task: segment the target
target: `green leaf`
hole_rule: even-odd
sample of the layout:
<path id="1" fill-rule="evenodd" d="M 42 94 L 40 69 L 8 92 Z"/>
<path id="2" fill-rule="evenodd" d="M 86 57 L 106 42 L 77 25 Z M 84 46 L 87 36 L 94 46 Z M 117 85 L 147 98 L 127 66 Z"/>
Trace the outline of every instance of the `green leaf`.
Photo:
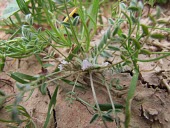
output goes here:
<path id="1" fill-rule="evenodd" d="M 103 116 L 102 114 L 102 120 L 110 122 L 113 122 L 113 118 L 109 115 L 108 114 L 104 114 Z"/>
<path id="2" fill-rule="evenodd" d="M 108 110 L 106 114 L 110 114 L 114 111 L 111 109 L 109 110 Z"/>
<path id="3" fill-rule="evenodd" d="M 52 0 L 55 2 L 59 4 L 64 4 L 65 1 L 66 3 L 70 1 L 71 0 Z"/>
<path id="4" fill-rule="evenodd" d="M 79 88 L 83 88 L 84 90 L 84 87 L 79 83 L 74 84 L 76 83 L 67 79 L 62 78 L 61 80 L 66 83 L 72 86 L 75 84 L 75 86 Z"/>
<path id="5" fill-rule="evenodd" d="M 112 109 L 112 105 L 107 103 L 108 104 L 98 104 L 101 111 L 108 111 L 108 110 Z M 123 105 L 115 103 L 115 105 L 114 103 L 115 109 L 123 109 L 125 107 Z M 95 108 L 97 108 L 96 103 L 94 107 Z"/>
<path id="6" fill-rule="evenodd" d="M 152 8 L 155 2 L 155 0 L 148 0 L 147 4 L 148 2 L 149 6 L 150 4 Z"/>
<path id="7" fill-rule="evenodd" d="M 70 28 L 70 23 L 66 22 L 62 22 L 61 24 L 65 27 Z"/>
<path id="8" fill-rule="evenodd" d="M 94 114 L 90 122 L 90 124 L 97 120 L 99 116 L 99 114 Z"/>
<path id="9" fill-rule="evenodd" d="M 125 128 L 128 128 L 130 122 L 131 116 L 131 103 L 135 93 L 136 87 L 138 80 L 139 72 L 137 71 L 136 70 L 132 78 L 128 92 L 126 103 L 125 114 Z"/>
<path id="10" fill-rule="evenodd" d="M 99 7 L 99 2 L 101 1 L 97 0 L 93 0 L 92 4 L 91 5 L 88 10 L 89 16 L 92 17 L 93 21 L 96 23 L 97 22 L 97 18 Z M 89 26 L 89 30 L 93 29 L 94 25 L 95 24 L 91 21 L 90 20 Z"/>
<path id="11" fill-rule="evenodd" d="M 119 27 L 120 26 L 116 26 L 116 27 L 113 32 L 112 35 L 113 36 L 114 36 L 118 33 Z"/>
<path id="12" fill-rule="evenodd" d="M 113 19 L 109 18 L 108 20 L 111 25 L 114 25 L 115 21 Z"/>
<path id="13" fill-rule="evenodd" d="M 108 46 L 108 49 L 114 51 L 119 51 L 121 50 L 117 47 L 112 46 Z"/>
<path id="14" fill-rule="evenodd" d="M 26 86 L 30 84 L 21 84 L 17 82 L 16 85 L 16 86 L 21 92 L 24 88 L 25 89 Z"/>
<path id="15" fill-rule="evenodd" d="M 0 96 L 0 109 L 2 107 L 6 99 L 6 97 L 2 96 Z"/>
<path id="16" fill-rule="evenodd" d="M 123 55 L 120 56 L 122 60 L 126 61 L 127 60 L 125 56 Z"/>
<path id="17" fill-rule="evenodd" d="M 132 6 L 128 8 L 128 10 L 135 11 L 139 11 L 139 8 L 134 6 Z"/>
<path id="18" fill-rule="evenodd" d="M 52 116 L 52 111 L 54 108 L 56 104 L 56 101 L 58 89 L 59 86 L 57 86 L 50 101 L 48 108 L 47 116 L 44 124 L 43 128 L 47 128 L 50 118 L 51 114 Z"/>
<path id="19" fill-rule="evenodd" d="M 43 83 L 40 87 L 41 88 L 39 88 L 41 93 L 43 94 L 41 95 L 46 95 L 47 90 L 47 86 L 48 84 L 47 83 Z"/>
<path id="20" fill-rule="evenodd" d="M 4 68 L 5 64 L 5 57 L 1 57 L 3 58 L 0 58 L 1 59 L 0 62 L 0 72 L 2 72 Z"/>
<path id="21" fill-rule="evenodd" d="M 8 120 L 0 119 L 0 122 L 7 123 L 16 123 L 16 122 L 12 120 Z M 14 128 L 19 128 L 17 127 L 11 127 Z"/>
<path id="22" fill-rule="evenodd" d="M 30 83 L 29 82 L 24 80 L 13 73 L 11 74 L 11 78 L 12 78 L 18 82 L 24 84 Z"/>
<path id="23" fill-rule="evenodd" d="M 132 41 L 133 39 L 133 44 L 135 45 L 136 49 L 140 49 L 141 47 L 141 46 L 138 40 L 137 40 L 133 38 Z"/>
<path id="24" fill-rule="evenodd" d="M 131 14 L 130 18 L 134 24 L 136 24 L 140 21 L 137 20 L 139 19 L 137 18 L 132 15 Z"/>
<path id="25" fill-rule="evenodd" d="M 145 25 L 141 24 L 142 29 L 143 33 L 147 36 L 149 34 L 148 27 Z"/>
<path id="26" fill-rule="evenodd" d="M 6 95 L 4 91 L 0 90 L 0 96 L 5 96 Z"/>
<path id="27" fill-rule="evenodd" d="M 108 52 L 106 51 L 103 51 L 100 55 L 103 57 L 108 58 L 113 56 Z"/>
<path id="28" fill-rule="evenodd" d="M 42 67 L 45 68 L 49 67 L 53 67 L 54 65 L 47 63 L 45 64 L 43 64 Z"/>
<path id="29" fill-rule="evenodd" d="M 21 113 L 23 117 L 24 116 L 28 118 L 30 118 L 30 116 L 26 109 L 22 106 L 21 105 L 17 105 L 17 110 L 18 108 L 20 115 Z"/>
<path id="30" fill-rule="evenodd" d="M 73 26 L 77 26 L 79 21 L 79 16 L 76 16 L 73 21 Z"/>
<path id="31" fill-rule="evenodd" d="M 123 33 L 121 33 L 120 37 L 123 37 L 125 40 L 127 37 L 127 35 Z"/>
<path id="32" fill-rule="evenodd" d="M 156 17 L 157 19 L 160 18 L 161 14 L 161 9 L 158 5 L 156 8 Z"/>
<path id="33" fill-rule="evenodd" d="M 130 65 L 132 62 L 129 60 L 125 60 L 125 62 L 121 65 L 123 66 Z"/>
<path id="34" fill-rule="evenodd" d="M 17 3 L 21 11 L 25 14 L 29 14 L 30 12 L 28 6 L 24 0 L 16 0 Z"/>
<path id="35" fill-rule="evenodd" d="M 32 76 L 25 74 L 17 72 L 13 72 L 12 74 L 11 72 L 11 76 L 15 76 L 21 79 L 28 80 L 32 81 L 37 80 L 37 77 Z M 19 82 L 19 81 L 18 80 L 18 82 Z"/>
<path id="36" fill-rule="evenodd" d="M 108 36 L 107 38 L 107 34 L 104 34 L 98 46 L 98 51 L 100 51 L 107 42 Z"/>
<path id="37" fill-rule="evenodd" d="M 132 6 L 136 6 L 138 2 L 137 0 L 131 0 L 130 5 L 129 4 L 130 8 Z"/>
<path id="38" fill-rule="evenodd" d="M 2 72 L 4 68 L 5 64 L 6 63 L 1 63 L 0 61 L 0 72 Z"/>
<path id="39" fill-rule="evenodd" d="M 122 1 L 120 4 L 121 5 L 119 5 L 121 9 L 125 11 L 127 7 L 126 4 L 125 5 Z"/>
<path id="40" fill-rule="evenodd" d="M 25 17 L 25 21 L 30 25 L 32 26 L 33 24 L 33 18 L 31 14 L 27 14 Z"/>
<path id="41" fill-rule="evenodd" d="M 16 122 L 20 123 L 21 121 L 19 117 L 19 112 L 16 106 L 13 106 L 12 109 L 12 120 L 16 121 Z"/>
<path id="42" fill-rule="evenodd" d="M 5 123 L 7 124 L 5 126 L 9 128 L 18 128 L 17 123 L 16 122 L 12 120 L 8 120 L 0 119 L 0 122 Z"/>
<path id="43" fill-rule="evenodd" d="M 35 124 L 31 119 L 30 121 L 28 121 L 25 127 L 26 128 L 37 128 Z"/>
<path id="44" fill-rule="evenodd" d="M 149 50 L 145 49 L 141 49 L 139 54 L 142 54 L 151 55 L 151 52 Z"/>
<path id="45" fill-rule="evenodd" d="M 29 95 L 25 101 L 25 102 L 30 99 L 30 98 L 32 95 L 34 91 L 34 89 L 32 89 L 29 93 Z"/>
<path id="46" fill-rule="evenodd" d="M 155 34 L 151 34 L 151 37 L 157 39 L 164 39 L 165 37 L 165 35 L 158 33 L 153 33 Z"/>
<path id="47" fill-rule="evenodd" d="M 109 28 L 106 33 L 108 39 L 110 39 L 111 33 L 111 28 Z"/>
<path id="48" fill-rule="evenodd" d="M 150 15 L 149 16 L 149 17 L 153 24 L 156 24 L 156 20 L 155 20 L 154 16 Z"/>
<path id="49" fill-rule="evenodd" d="M 38 54 L 35 54 L 35 56 L 37 60 L 42 67 L 43 63 L 43 61 L 42 63 L 41 58 Z"/>
<path id="50" fill-rule="evenodd" d="M 165 4 L 168 0 L 157 0 L 156 2 L 161 4 Z"/>
<path id="51" fill-rule="evenodd" d="M 73 53 L 70 53 L 67 59 L 68 60 L 73 60 L 71 59 L 75 56 L 73 55 L 78 53 L 77 52 L 80 50 L 81 46 L 79 45 L 77 45 L 72 52 Z"/>
<path id="52" fill-rule="evenodd" d="M 118 28 L 118 33 L 117 31 L 118 36 L 123 37 L 122 35 L 125 35 L 120 28 L 119 30 Z"/>

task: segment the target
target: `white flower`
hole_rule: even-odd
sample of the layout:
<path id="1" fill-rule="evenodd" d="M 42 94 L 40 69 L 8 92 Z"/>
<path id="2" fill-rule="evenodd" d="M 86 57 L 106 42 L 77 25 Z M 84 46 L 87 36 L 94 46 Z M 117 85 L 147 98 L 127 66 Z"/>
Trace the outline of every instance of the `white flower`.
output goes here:
<path id="1" fill-rule="evenodd" d="M 65 65 L 70 63 L 64 60 L 62 60 L 58 66 L 58 68 L 61 70 L 59 71 L 63 70 L 64 66 Z"/>
<path id="2" fill-rule="evenodd" d="M 83 59 L 82 65 L 82 69 L 83 71 L 91 67 L 92 67 L 92 65 L 89 61 L 85 59 L 84 61 Z"/>
<path id="3" fill-rule="evenodd" d="M 63 69 L 63 68 L 62 64 L 59 64 L 58 67 L 61 72 Z"/>
<path id="4" fill-rule="evenodd" d="M 109 63 L 108 62 L 104 62 L 103 64 L 102 62 L 102 66 L 108 66 Z"/>
<path id="5" fill-rule="evenodd" d="M 63 61 L 62 59 L 61 64 L 65 65 L 69 63 L 68 62 L 64 60 Z"/>
<path id="6" fill-rule="evenodd" d="M 26 22 L 30 23 L 29 22 L 32 17 L 31 14 L 27 14 L 25 17 Z"/>

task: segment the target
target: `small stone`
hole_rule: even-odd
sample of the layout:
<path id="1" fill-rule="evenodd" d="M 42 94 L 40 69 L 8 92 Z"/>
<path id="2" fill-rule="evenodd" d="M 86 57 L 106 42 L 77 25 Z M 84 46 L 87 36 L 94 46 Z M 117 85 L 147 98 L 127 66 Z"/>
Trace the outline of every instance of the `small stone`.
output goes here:
<path id="1" fill-rule="evenodd" d="M 149 108 L 147 109 L 149 110 L 147 110 L 150 115 L 158 115 L 159 112 L 155 109 Z"/>
<path id="2" fill-rule="evenodd" d="M 138 93 L 134 98 L 134 100 L 138 101 L 142 101 L 144 98 L 143 94 Z"/>
<path id="3" fill-rule="evenodd" d="M 59 58 L 61 56 L 57 53 L 55 53 L 54 56 L 55 58 Z"/>

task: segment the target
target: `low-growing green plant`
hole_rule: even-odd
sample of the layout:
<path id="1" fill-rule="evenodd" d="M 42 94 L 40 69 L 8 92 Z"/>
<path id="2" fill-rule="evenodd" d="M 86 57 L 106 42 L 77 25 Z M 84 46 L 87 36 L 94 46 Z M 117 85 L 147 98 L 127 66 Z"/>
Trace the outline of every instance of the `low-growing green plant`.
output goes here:
<path id="1" fill-rule="evenodd" d="M 103 26 L 104 25 L 97 22 L 100 7 L 105 3 L 98 0 L 94 0 L 90 2 L 85 2 L 76 0 L 72 1 L 66 0 L 30 0 L 26 1 L 22 0 L 18 0 L 11 4 L 15 4 L 16 8 L 6 16 L 4 16 L 5 20 L 9 22 L 8 27 L 14 27 L 15 32 L 12 32 L 12 36 L 7 40 L 0 40 L 0 71 L 3 71 L 5 64 L 6 57 L 15 58 L 25 58 L 29 56 L 35 55 L 43 68 L 48 67 L 41 61 L 40 53 L 45 53 L 47 58 L 51 58 L 55 60 L 54 52 L 48 53 L 43 49 L 51 47 L 53 51 L 57 52 L 65 58 L 52 73 L 46 74 L 47 73 L 33 76 L 18 72 L 11 72 L 10 77 L 17 81 L 16 86 L 20 92 L 16 94 L 6 94 L 0 90 L 0 108 L 5 100 L 5 99 L 14 96 L 16 97 L 14 104 L 6 106 L 5 109 L 13 115 L 11 120 L 0 119 L 1 122 L 9 123 L 9 122 L 16 126 L 24 123 L 26 128 L 27 127 L 31 128 L 36 126 L 31 117 L 23 106 L 19 105 L 25 93 L 30 92 L 29 99 L 35 89 L 38 89 L 44 95 L 48 94 L 48 86 L 51 82 L 55 83 L 56 88 L 52 96 L 49 95 L 50 101 L 48 108 L 47 116 L 43 126 L 44 128 L 48 127 L 49 121 L 56 104 L 57 100 L 56 100 L 58 89 L 61 85 L 58 81 L 62 81 L 72 86 L 72 90 L 68 94 L 67 100 L 72 102 L 77 100 L 89 107 L 93 108 L 95 112 L 90 122 L 91 124 L 98 119 L 101 119 L 106 127 L 107 127 L 106 121 L 113 122 L 118 120 L 117 115 L 118 112 L 125 108 L 125 116 L 126 116 L 124 124 L 125 128 L 129 127 L 131 116 L 131 103 L 133 99 L 140 72 L 138 62 L 147 62 L 156 61 L 162 58 L 169 56 L 170 52 L 152 52 L 142 47 L 149 38 L 162 39 L 166 36 L 159 33 L 154 33 L 154 30 L 160 30 L 169 33 L 170 29 L 166 28 L 158 28 L 160 14 L 159 10 L 156 15 L 150 15 L 152 26 L 141 24 L 140 20 L 142 16 L 143 7 L 143 3 L 135 0 L 132 0 L 129 5 L 123 2 L 118 1 L 116 8 L 112 9 L 112 17 L 108 19 L 109 24 L 107 29 L 100 40 L 98 44 L 92 47 L 91 43 L 96 33 L 99 26 Z M 111 81 L 108 81 L 103 72 L 110 70 L 114 73 L 125 71 L 124 66 L 130 67 L 133 72 L 133 75 L 127 96 L 126 104 L 124 106 L 114 102 L 111 93 Z M 84 89 L 84 85 L 78 80 L 85 75 L 89 79 L 94 99 L 94 105 L 88 103 L 88 102 L 77 96 L 75 88 L 79 88 Z M 107 91 L 110 99 L 110 103 L 103 104 L 99 104 L 94 85 L 95 80 L 93 75 L 96 73 L 102 74 L 99 78 Z M 118 56 L 114 53 L 119 53 L 119 57 L 122 61 L 109 63 L 107 62 L 99 63 L 100 56 L 106 59 Z M 159 57 L 145 60 L 140 59 L 141 53 L 149 56 L 152 54 L 159 54 Z M 58 48 L 69 48 L 71 49 L 68 55 L 64 55 Z M 124 23 L 127 28 L 127 32 L 121 27 Z M 75 12 L 79 14 L 75 17 L 72 16 Z M 77 78 L 74 80 L 69 78 L 72 76 Z M 64 16 L 66 17 L 63 21 L 60 17 Z M 119 46 L 114 46 L 115 42 L 119 44 Z M 21 115 L 26 118 L 21 119 Z M 21 17 L 25 14 L 25 18 Z M 70 9 L 73 11 L 70 13 Z"/>
<path id="2" fill-rule="evenodd" d="M 161 4 L 165 4 L 169 1 L 167 0 L 145 0 L 145 4 L 146 3 L 153 7 L 156 3 Z"/>

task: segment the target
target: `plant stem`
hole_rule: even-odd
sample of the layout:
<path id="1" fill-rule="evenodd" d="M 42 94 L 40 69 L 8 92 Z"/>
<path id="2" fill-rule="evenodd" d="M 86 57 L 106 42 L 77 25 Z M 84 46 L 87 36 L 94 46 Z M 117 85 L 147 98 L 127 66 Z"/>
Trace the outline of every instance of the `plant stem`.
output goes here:
<path id="1" fill-rule="evenodd" d="M 96 104 L 99 114 L 101 115 L 101 111 L 98 103 L 97 98 L 95 91 L 93 82 L 92 73 L 93 72 L 89 71 L 90 79 L 91 87 L 93 95 L 94 100 Z"/>
<path id="2" fill-rule="evenodd" d="M 115 108 L 114 103 L 112 99 L 112 98 L 109 87 L 108 86 L 106 82 L 105 81 L 105 85 L 107 89 L 107 90 L 110 100 L 112 106 L 113 114 L 117 114 L 115 112 Z"/>
<path id="3" fill-rule="evenodd" d="M 125 114 L 125 123 L 124 124 L 125 128 L 129 128 L 130 121 L 131 117 L 131 105 L 135 92 L 138 79 L 139 74 L 138 70 L 135 70 L 135 72 L 131 81 L 127 97 L 126 105 Z"/>

